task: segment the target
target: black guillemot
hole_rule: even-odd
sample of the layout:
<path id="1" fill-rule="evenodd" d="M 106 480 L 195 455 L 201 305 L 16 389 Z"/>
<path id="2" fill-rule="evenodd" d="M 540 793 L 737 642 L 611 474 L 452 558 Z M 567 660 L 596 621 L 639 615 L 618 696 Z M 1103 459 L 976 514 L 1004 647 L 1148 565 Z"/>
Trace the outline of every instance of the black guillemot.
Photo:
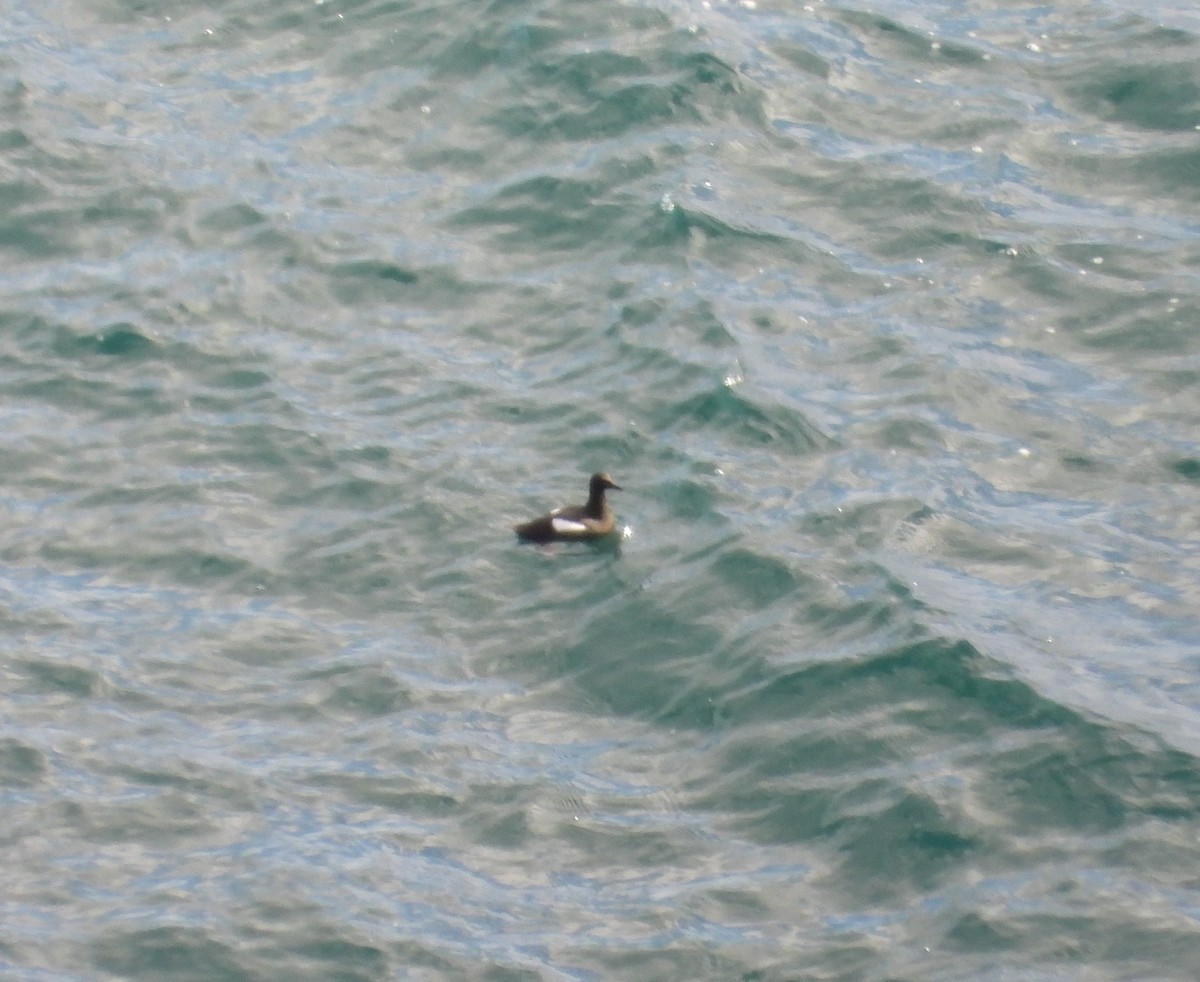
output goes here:
<path id="1" fill-rule="evenodd" d="M 614 516 L 605 499 L 605 489 L 622 490 L 608 474 L 598 472 L 591 476 L 589 484 L 589 496 L 586 505 L 562 507 L 536 519 L 514 526 L 514 530 L 519 538 L 528 542 L 545 543 L 556 541 L 576 541 L 596 539 L 611 534 L 615 527 Z"/>

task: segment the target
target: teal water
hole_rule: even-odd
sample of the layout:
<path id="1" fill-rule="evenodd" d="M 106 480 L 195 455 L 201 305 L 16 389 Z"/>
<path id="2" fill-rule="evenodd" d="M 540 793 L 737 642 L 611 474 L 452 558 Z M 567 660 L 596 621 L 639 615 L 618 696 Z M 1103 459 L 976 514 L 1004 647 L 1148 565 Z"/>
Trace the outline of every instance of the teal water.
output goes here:
<path id="1" fill-rule="evenodd" d="M 7 979 L 299 979 L 1194 980 L 1200 972 L 1200 18 L 1184 5 L 932 3 L 521 2 L 17 2 L 0 33 L 0 851 L 0 973 Z M 588 472 L 604 467 L 626 488 L 613 497 L 625 535 L 602 546 L 519 547 L 507 526 L 582 495 Z"/>

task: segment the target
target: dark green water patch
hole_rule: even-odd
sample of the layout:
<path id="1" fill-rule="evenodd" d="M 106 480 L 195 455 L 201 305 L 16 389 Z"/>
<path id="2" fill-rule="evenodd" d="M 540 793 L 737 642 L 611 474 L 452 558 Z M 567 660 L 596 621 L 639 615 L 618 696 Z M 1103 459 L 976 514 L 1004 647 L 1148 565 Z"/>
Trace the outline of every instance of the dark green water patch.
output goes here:
<path id="1" fill-rule="evenodd" d="M 604 200 L 604 192 L 590 181 L 550 176 L 538 176 L 509 186 L 496 193 L 488 202 L 469 206 L 457 212 L 447 224 L 454 228 L 477 230 L 492 226 L 496 243 L 511 249 L 542 252 L 548 249 L 572 252 L 585 247 L 594 248 L 598 231 L 604 229 L 609 236 L 619 234 L 619 229 L 629 221 L 625 208 Z"/>
<path id="2" fill-rule="evenodd" d="M 762 121 L 761 94 L 744 81 L 736 69 L 709 51 L 675 52 L 651 48 L 637 57 L 608 50 L 573 52 L 563 58 L 531 63 L 524 76 L 533 93 L 539 95 L 494 113 L 493 122 L 506 138 L 532 142 L 598 140 L 676 123 L 698 124 L 706 120 Z"/>
<path id="3" fill-rule="evenodd" d="M 61 218 L 52 214 L 26 207 L 19 211 L 5 210 L 0 213 L 0 253 L 7 253 L 10 261 L 35 260 L 48 260 L 68 254 L 72 231 Z"/>
<path id="4" fill-rule="evenodd" d="M 823 271 L 813 274 L 823 278 L 825 270 L 835 271 L 839 277 L 847 274 L 844 266 L 829 255 L 814 248 L 771 215 L 722 208 L 701 198 L 672 203 L 665 211 L 661 205 L 641 212 L 637 234 L 628 253 L 630 263 L 655 258 L 665 262 L 694 262 L 701 259 L 719 270 L 739 270 L 739 276 L 750 276 L 766 267 L 793 265 Z"/>
<path id="5" fill-rule="evenodd" d="M 122 978 L 159 979 L 174 979 L 180 982 L 244 982 L 246 974 L 241 958 L 230 945 L 215 938 L 206 930 L 196 927 L 177 925 L 123 931 L 112 926 L 90 945 L 90 957 L 95 968 Z"/>
<path id="6" fill-rule="evenodd" d="M 674 481 L 659 482 L 654 490 L 674 520 L 685 522 L 693 522 L 717 520 L 719 516 L 716 508 L 717 498 L 716 493 L 710 484 L 696 480 L 679 479 Z"/>
<path id="7" fill-rule="evenodd" d="M 154 342 L 129 325 L 114 325 L 93 338 L 97 354 L 126 357 L 142 357 L 153 353 L 156 348 Z"/>
<path id="8" fill-rule="evenodd" d="M 472 787 L 470 799 L 460 813 L 457 829 L 469 846 L 479 844 L 489 848 L 512 850 L 527 846 L 535 834 L 529 819 L 530 808 L 537 803 L 538 793 L 527 787 L 514 787 L 503 783 Z"/>
<path id="9" fill-rule="evenodd" d="M 781 405 L 769 403 L 759 404 L 730 386 L 722 385 L 673 404 L 664 404 L 655 412 L 655 423 L 662 428 L 720 433 L 734 446 L 749 447 L 771 447 L 798 454 L 810 452 L 828 444 L 822 433 L 797 411 Z"/>
<path id="10" fill-rule="evenodd" d="M 1009 950 L 1021 942 L 1021 933 L 1003 920 L 977 911 L 973 911 L 958 918 L 944 936 L 945 941 L 962 950 L 972 952 Z"/>
<path id="11" fill-rule="evenodd" d="M 1115 195 L 1154 199 L 1162 198 L 1169 202 L 1193 205 L 1200 200 L 1200 150 L 1189 145 L 1169 146 L 1147 146 L 1119 154 L 1110 152 L 1076 153 L 1058 163 L 1077 181 L 1086 182 L 1094 188 Z"/>
<path id="12" fill-rule="evenodd" d="M 830 62 L 808 46 L 781 39 L 774 39 L 764 47 L 771 55 L 804 74 L 812 76 L 817 79 L 826 80 L 831 72 Z"/>
<path id="13" fill-rule="evenodd" d="M 1104 119 L 1135 127 L 1172 132 L 1192 132 L 1200 115 L 1200 79 L 1194 59 L 1180 62 L 1137 63 L 1093 65 L 1066 90 L 1081 109 Z"/>
<path id="14" fill-rule="evenodd" d="M 81 214 L 84 225 L 93 228 L 98 225 L 117 226 L 136 235 L 150 235 L 163 224 L 163 216 L 176 209 L 182 198 L 178 195 L 160 188 L 155 190 L 123 188 L 102 193 L 82 209 Z"/>
<path id="15" fill-rule="evenodd" d="M 24 677 L 23 689 L 28 692 L 59 693 L 78 698 L 85 698 L 97 695 L 104 689 L 103 678 L 92 669 L 63 662 L 41 659 L 27 659 L 13 666 L 20 669 Z"/>
<path id="16" fill-rule="evenodd" d="M 417 274 L 410 270 L 392 263 L 369 260 L 361 260 L 342 264 L 332 271 L 335 276 L 357 279 L 371 280 L 372 279 L 400 284 L 411 284 L 417 281 Z"/>
<path id="17" fill-rule="evenodd" d="M 71 359 L 95 355 L 100 355 L 132 360 L 144 359 L 159 352 L 159 346 L 134 325 L 127 322 L 118 322 L 90 333 L 80 334 L 63 325 L 44 324 L 42 328 L 51 340 L 52 350 L 61 357 Z M 37 331 L 37 327 L 30 325 L 31 334 Z"/>
<path id="18" fill-rule="evenodd" d="M 221 207 L 207 213 L 199 220 L 198 225 L 207 231 L 221 233 L 246 230 L 262 224 L 265 220 L 263 214 L 251 206 L 239 203 Z"/>
<path id="19" fill-rule="evenodd" d="M 1174 460 L 1169 463 L 1169 469 L 1177 475 L 1189 481 L 1200 481 L 1200 459 L 1192 457 L 1182 457 Z"/>
<path id="20" fill-rule="evenodd" d="M 657 298 L 634 299 L 622 306 L 618 319 L 607 332 L 638 352 L 638 365 L 650 369 L 656 365 L 669 363 L 671 356 L 682 358 L 692 349 L 735 350 L 739 340 L 731 327 L 720 315 L 709 300 L 688 298 L 686 302 L 667 303 Z"/>
<path id="21" fill-rule="evenodd" d="M 579 640 L 566 648 L 562 656 L 563 675 L 584 698 L 586 704 L 603 708 L 609 714 L 654 720 L 669 726 L 710 727 L 714 719 L 713 691 L 698 670 L 707 655 L 718 647 L 722 636 L 715 628 L 682 620 L 655 608 L 647 599 L 633 599 L 620 617 L 598 616 L 588 621 Z"/>
<path id="22" fill-rule="evenodd" d="M 362 668 L 352 671 L 332 680 L 334 686 L 321 697 L 320 704 L 323 711 L 335 716 L 356 719 L 386 716 L 401 712 L 411 705 L 410 696 L 406 688 L 387 672 Z"/>
<path id="23" fill-rule="evenodd" d="M 45 755 L 34 747 L 13 738 L 0 739 L 0 787 L 13 788 L 29 787 L 39 782 L 48 771 Z"/>
<path id="24" fill-rule="evenodd" d="M 348 769 L 342 772 L 318 774 L 304 777 L 302 785 L 323 795 L 334 795 L 356 805 L 382 808 L 396 815 L 420 821 L 448 819 L 461 814 L 463 803 L 458 796 L 404 772 L 383 772 L 359 773 Z"/>
<path id="25" fill-rule="evenodd" d="M 760 609 L 790 594 L 796 589 L 798 581 L 788 566 L 777 559 L 743 549 L 733 549 L 721 553 L 706 572 L 706 576 L 711 576 L 726 586 L 726 592 L 736 593 L 742 602 L 736 606 Z M 704 590 L 710 595 L 712 591 Z"/>
<path id="26" fill-rule="evenodd" d="M 1190 755 L 1154 744 L 1101 721 L 1090 720 L 1040 695 L 1026 682 L 1006 677 L 968 643 L 933 638 L 876 656 L 810 666 L 771 676 L 765 665 L 748 672 L 740 687 L 717 694 L 715 715 L 723 732 L 705 772 L 723 777 L 687 783 L 689 806 L 714 814 L 736 834 L 766 843 L 824 843 L 838 848 L 843 878 L 859 899 L 882 900 L 898 890 L 928 891 L 969 864 L 977 850 L 994 857 L 999 850 L 997 835 L 1008 835 L 1009 848 L 1031 847 L 1046 836 L 1110 835 L 1140 828 L 1146 821 L 1193 824 L 1200 815 L 1200 764 Z M 1113 861 L 1145 862 L 1138 850 L 1114 845 Z M 926 782 L 933 795 L 915 790 Z"/>
<path id="27" fill-rule="evenodd" d="M 1127 820 L 1131 811 L 1123 795 L 1107 785 L 1104 774 L 1108 761 L 1088 753 L 1086 748 L 1072 742 L 1067 747 L 1027 749 L 1004 754 L 995 761 L 1000 775 L 1000 785 L 1006 789 L 1007 806 L 1016 823 L 1023 828 L 1042 828 L 1056 826 L 1099 833 L 1119 829 Z"/>
<path id="28" fill-rule="evenodd" d="M 1191 756 L 1170 748 L 1147 746 L 1116 729 L 1076 718 L 1054 737 L 1035 745 L 999 752 L 990 760 L 1000 786 L 1007 789 L 1004 799 L 996 804 L 1008 811 L 1017 827 L 1051 827 L 1106 832 L 1125 827 L 1147 815 L 1165 821 L 1195 821 L 1200 815 L 1200 762 Z"/>
<path id="29" fill-rule="evenodd" d="M 851 28 L 858 37 L 862 39 L 874 56 L 887 62 L 897 59 L 907 64 L 930 62 L 940 66 L 948 64 L 977 68 L 987 65 L 983 53 L 961 43 L 955 43 L 940 39 L 938 49 L 932 48 L 930 32 L 914 30 L 891 18 L 866 11 L 840 10 L 835 13 L 837 20 Z"/>
<path id="30" fill-rule="evenodd" d="M 183 847 L 203 839 L 216 828 L 223 810 L 205 807 L 211 803 L 189 793 L 172 788 L 157 789 L 149 798 L 143 794 L 116 799 L 68 798 L 55 807 L 56 817 L 63 825 L 76 829 L 83 839 L 96 845 L 123 845 L 134 844 L 147 848 L 168 850 Z"/>
<path id="31" fill-rule="evenodd" d="M 356 306 L 369 300 L 413 303 L 415 299 L 411 289 L 418 281 L 418 273 L 395 263 L 376 260 L 358 260 L 335 265 L 330 271 L 332 293 L 342 303 Z"/>
<path id="32" fill-rule="evenodd" d="M 323 977 L 350 982 L 369 982 L 392 974 L 391 961 L 383 948 L 350 940 L 340 926 L 336 928 L 330 926 L 295 946 L 295 955 L 312 964 L 314 968 L 321 967 Z"/>
<path id="33" fill-rule="evenodd" d="M 948 875 L 954 875 L 986 841 L 973 833 L 966 822 L 954 818 L 926 796 L 910 792 L 876 813 L 848 818 L 839 830 L 839 850 L 841 857 L 837 876 L 842 884 L 851 884 L 854 895 L 872 902 L 886 902 L 913 890 L 924 892 L 934 889 Z"/>

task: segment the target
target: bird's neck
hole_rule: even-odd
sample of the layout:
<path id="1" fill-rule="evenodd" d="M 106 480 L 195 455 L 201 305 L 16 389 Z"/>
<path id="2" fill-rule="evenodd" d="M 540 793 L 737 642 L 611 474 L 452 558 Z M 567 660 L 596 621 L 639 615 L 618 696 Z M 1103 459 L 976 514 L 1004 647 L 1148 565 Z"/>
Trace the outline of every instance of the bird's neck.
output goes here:
<path id="1" fill-rule="evenodd" d="M 588 501 L 586 505 L 586 512 L 589 517 L 598 519 L 603 517 L 606 508 L 605 491 L 601 486 L 596 488 L 590 489 Z"/>

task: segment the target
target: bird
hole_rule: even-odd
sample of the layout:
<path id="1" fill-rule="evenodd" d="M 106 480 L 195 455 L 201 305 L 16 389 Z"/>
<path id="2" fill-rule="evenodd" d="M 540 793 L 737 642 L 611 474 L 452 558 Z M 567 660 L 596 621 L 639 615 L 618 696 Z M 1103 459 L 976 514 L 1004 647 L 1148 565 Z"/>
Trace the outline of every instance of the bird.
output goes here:
<path id="1" fill-rule="evenodd" d="M 607 473 L 597 472 L 592 475 L 589 482 L 589 495 L 586 505 L 561 507 L 533 520 L 513 526 L 514 531 L 520 539 L 530 542 L 543 543 L 558 541 L 583 541 L 601 538 L 612 533 L 615 527 L 614 516 L 605 499 L 606 489 L 623 490 Z"/>

